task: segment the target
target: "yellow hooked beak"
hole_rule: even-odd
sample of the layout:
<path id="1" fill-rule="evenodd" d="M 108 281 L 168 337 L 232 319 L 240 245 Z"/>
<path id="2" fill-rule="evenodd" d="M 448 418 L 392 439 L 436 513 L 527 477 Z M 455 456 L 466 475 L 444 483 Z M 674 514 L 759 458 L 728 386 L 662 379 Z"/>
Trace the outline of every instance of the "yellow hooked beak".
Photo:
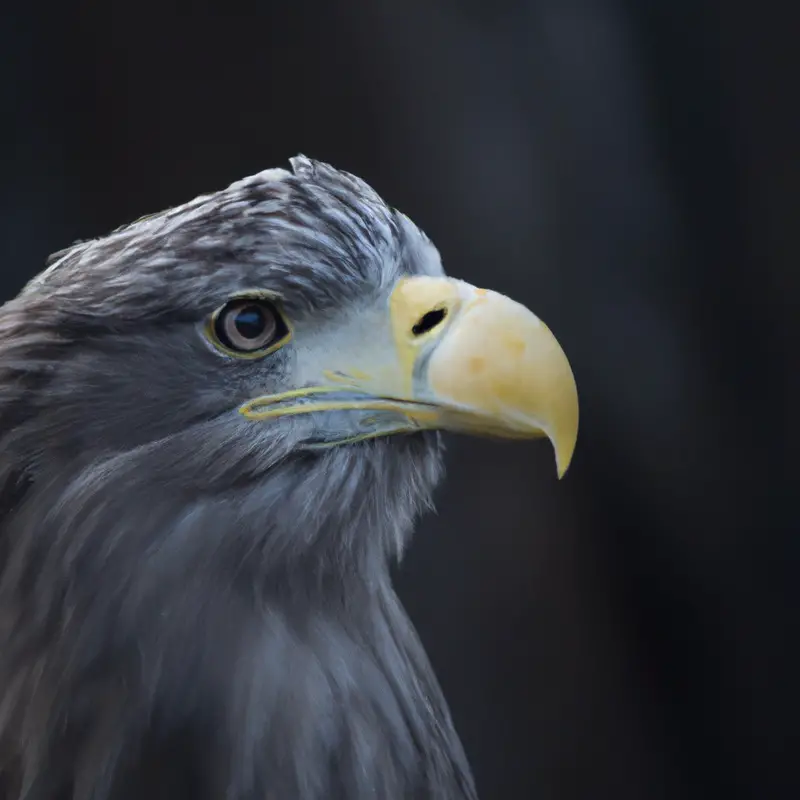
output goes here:
<path id="1" fill-rule="evenodd" d="M 570 463 L 576 443 L 579 417 L 577 389 L 569 363 L 562 349 L 548 327 L 526 308 L 505 296 L 454 280 L 419 277 L 405 279 L 395 288 L 391 301 L 392 320 L 398 347 L 408 365 L 417 364 L 418 353 L 426 348 L 426 342 L 413 334 L 413 324 L 434 312 L 430 320 L 435 320 L 439 309 L 445 312 L 440 324 L 428 334 L 438 339 L 419 375 L 424 400 L 439 407 L 439 421 L 442 428 L 466 433 L 512 438 L 548 437 L 554 446 L 559 477 L 563 476 Z"/>
<path id="2" fill-rule="evenodd" d="M 558 477 L 562 477 L 570 464 L 577 440 L 579 412 L 576 384 L 567 357 L 548 327 L 525 307 L 500 294 L 453 279 L 421 276 L 400 279 L 390 295 L 387 330 L 358 335 L 358 341 L 347 346 L 349 360 L 344 364 L 327 363 L 318 385 L 255 399 L 240 409 L 251 420 L 322 411 L 366 410 L 390 414 L 404 421 L 346 441 L 416 429 L 439 429 L 472 434 L 516 439 L 548 437 L 554 447 Z"/>

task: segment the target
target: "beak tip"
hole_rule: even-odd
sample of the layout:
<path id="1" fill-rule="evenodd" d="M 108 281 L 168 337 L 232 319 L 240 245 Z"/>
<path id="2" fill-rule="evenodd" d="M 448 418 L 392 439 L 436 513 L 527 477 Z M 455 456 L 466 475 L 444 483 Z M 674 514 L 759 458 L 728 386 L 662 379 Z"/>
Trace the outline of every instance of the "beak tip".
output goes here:
<path id="1" fill-rule="evenodd" d="M 571 459 L 559 459 L 557 456 L 556 461 L 557 480 L 562 480 L 565 476 L 568 470 L 570 465 Z"/>
<path id="2" fill-rule="evenodd" d="M 560 407 L 561 411 L 551 439 L 556 459 L 557 475 L 559 480 L 564 478 L 572 462 L 577 444 L 579 429 L 579 407 L 577 390 L 571 370 L 569 370 L 569 383 L 571 390 Z"/>
<path id="3" fill-rule="evenodd" d="M 568 445 L 563 441 L 559 441 L 555 438 L 551 440 L 555 454 L 557 475 L 558 480 L 562 480 L 566 474 L 572 462 L 577 441 L 577 430 L 574 436 L 571 437 Z"/>

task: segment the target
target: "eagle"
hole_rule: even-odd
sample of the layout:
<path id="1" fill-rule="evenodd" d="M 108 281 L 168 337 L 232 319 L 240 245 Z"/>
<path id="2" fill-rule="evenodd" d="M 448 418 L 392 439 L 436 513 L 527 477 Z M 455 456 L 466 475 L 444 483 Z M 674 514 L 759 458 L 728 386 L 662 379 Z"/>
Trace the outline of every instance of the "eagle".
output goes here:
<path id="1" fill-rule="evenodd" d="M 454 800 L 477 798 L 474 779 L 434 671 L 391 583 L 390 567 L 400 557 L 443 472 L 442 432 L 520 439 L 549 438 L 560 478 L 570 463 L 578 432 L 578 393 L 568 359 L 549 328 L 527 308 L 502 295 L 446 276 L 437 250 L 425 234 L 358 177 L 300 155 L 285 169 L 269 169 L 51 256 L 45 269 L 0 311 L 0 800 Z"/>

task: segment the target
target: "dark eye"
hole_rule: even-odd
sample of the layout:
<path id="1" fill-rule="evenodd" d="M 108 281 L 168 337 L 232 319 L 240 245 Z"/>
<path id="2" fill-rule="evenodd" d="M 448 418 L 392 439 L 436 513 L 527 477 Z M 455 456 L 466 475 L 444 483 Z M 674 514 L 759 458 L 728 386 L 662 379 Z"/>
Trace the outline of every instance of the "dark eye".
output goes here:
<path id="1" fill-rule="evenodd" d="M 285 338 L 288 333 L 287 325 L 276 309 L 265 300 L 233 300 L 217 313 L 213 321 L 213 333 L 222 346 L 236 353 L 249 354 L 259 353 Z"/>

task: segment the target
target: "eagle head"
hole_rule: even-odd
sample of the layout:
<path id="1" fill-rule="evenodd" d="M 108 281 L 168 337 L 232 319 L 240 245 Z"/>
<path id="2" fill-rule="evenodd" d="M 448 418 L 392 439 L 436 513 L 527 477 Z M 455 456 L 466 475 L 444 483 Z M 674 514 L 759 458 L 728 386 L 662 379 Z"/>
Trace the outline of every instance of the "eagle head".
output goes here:
<path id="1" fill-rule="evenodd" d="M 179 798 L 473 798 L 472 778 L 435 678 L 389 583 L 387 562 L 400 554 L 442 471 L 440 431 L 513 438 L 550 438 L 560 476 L 570 463 L 578 430 L 577 392 L 568 361 L 548 327 L 525 307 L 501 295 L 446 276 L 434 245 L 408 218 L 385 204 L 365 182 L 325 164 L 298 156 L 289 170 L 267 170 L 216 192 L 53 255 L 46 270 L 0 310 L 0 743 L 0 797 L 109 799 L 143 796 Z"/>

